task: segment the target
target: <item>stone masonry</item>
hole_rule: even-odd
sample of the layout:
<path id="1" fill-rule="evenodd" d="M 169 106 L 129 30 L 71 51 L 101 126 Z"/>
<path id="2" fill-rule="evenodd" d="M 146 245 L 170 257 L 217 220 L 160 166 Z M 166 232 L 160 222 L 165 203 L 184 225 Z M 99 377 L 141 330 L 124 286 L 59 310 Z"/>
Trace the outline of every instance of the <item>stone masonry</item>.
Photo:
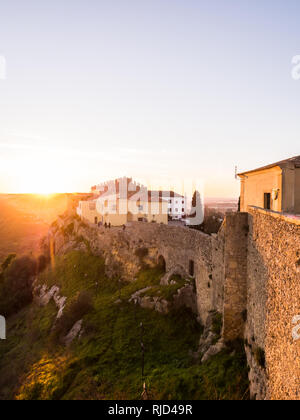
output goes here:
<path id="1" fill-rule="evenodd" d="M 277 213 L 256 208 L 249 208 L 249 213 L 240 213 L 228 214 L 218 234 L 210 236 L 189 228 L 143 223 L 133 223 L 124 230 L 120 228 L 105 229 L 86 225 L 76 220 L 59 219 L 56 226 L 52 227 L 49 234 L 49 239 L 56 254 L 63 254 L 72 249 L 89 250 L 96 255 L 104 256 L 109 276 L 117 274 L 126 280 L 133 281 L 144 263 L 153 266 L 159 263 L 164 265 L 166 273 L 179 272 L 195 278 L 198 316 L 200 322 L 205 325 L 214 310 L 223 314 L 223 324 L 222 339 L 225 343 L 239 339 L 244 340 L 249 367 L 250 391 L 252 398 L 261 399 L 300 399 L 300 340 L 295 340 L 292 335 L 294 317 L 300 314 L 300 220 L 290 219 Z M 68 223 L 74 225 L 71 236 L 62 233 Z"/>

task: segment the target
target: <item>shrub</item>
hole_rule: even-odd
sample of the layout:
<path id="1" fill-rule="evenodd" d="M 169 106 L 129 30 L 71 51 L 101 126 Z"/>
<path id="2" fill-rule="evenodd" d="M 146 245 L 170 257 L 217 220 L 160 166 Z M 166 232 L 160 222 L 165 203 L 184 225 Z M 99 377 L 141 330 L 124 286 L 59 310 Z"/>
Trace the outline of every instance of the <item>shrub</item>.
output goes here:
<path id="1" fill-rule="evenodd" d="M 221 313 L 216 312 L 213 317 L 212 324 L 212 332 L 219 336 L 221 335 L 222 328 L 223 324 L 223 318 Z"/>
<path id="2" fill-rule="evenodd" d="M 32 301 L 32 287 L 33 279 L 36 273 L 37 265 L 36 261 L 30 257 L 22 257 L 13 260 L 7 267 L 3 273 L 2 272 L 0 287 L 0 313 L 7 316 L 17 312 Z"/>
<path id="3" fill-rule="evenodd" d="M 8 256 L 1 265 L 2 271 L 5 271 L 14 259 L 16 258 L 16 254 L 9 254 Z"/>
<path id="4" fill-rule="evenodd" d="M 135 254 L 138 258 L 142 259 L 146 257 L 149 253 L 149 252 L 148 248 L 142 247 L 144 248 L 140 248 L 136 249 Z"/>
<path id="5" fill-rule="evenodd" d="M 37 273 L 40 273 L 45 270 L 49 262 L 49 258 L 48 258 L 44 255 L 40 255 L 37 259 Z"/>
<path id="6" fill-rule="evenodd" d="M 62 316 L 58 321 L 55 328 L 54 332 L 54 336 L 56 339 L 60 339 L 67 335 L 76 322 L 83 318 L 87 314 L 93 309 L 92 298 L 91 293 L 84 291 L 77 294 L 74 299 L 72 303 L 66 308 Z"/>
<path id="7" fill-rule="evenodd" d="M 71 236 L 73 234 L 74 230 L 74 224 L 73 222 L 69 224 L 64 230 L 64 234 L 68 236 Z"/>

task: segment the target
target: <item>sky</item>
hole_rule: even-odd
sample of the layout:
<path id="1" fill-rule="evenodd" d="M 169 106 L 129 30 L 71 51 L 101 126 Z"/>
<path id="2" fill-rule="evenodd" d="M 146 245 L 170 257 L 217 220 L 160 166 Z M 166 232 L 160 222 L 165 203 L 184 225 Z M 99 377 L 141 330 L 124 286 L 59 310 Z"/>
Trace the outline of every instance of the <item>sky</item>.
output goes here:
<path id="1" fill-rule="evenodd" d="M 206 195 L 212 197 L 238 197 L 239 183 L 234 177 L 235 165 L 240 172 L 300 154 L 300 81 L 292 77 L 292 58 L 300 53 L 300 2 L 296 0 L 128 0 L 77 0 L 59 1 L 11 0 L 1 4 L 0 24 L 0 142 L 0 193 L 88 191 L 92 185 L 121 176 L 130 176 L 154 188 L 172 188 L 182 190 L 203 180 Z M 6 78 L 1 77 L 4 62 Z"/>

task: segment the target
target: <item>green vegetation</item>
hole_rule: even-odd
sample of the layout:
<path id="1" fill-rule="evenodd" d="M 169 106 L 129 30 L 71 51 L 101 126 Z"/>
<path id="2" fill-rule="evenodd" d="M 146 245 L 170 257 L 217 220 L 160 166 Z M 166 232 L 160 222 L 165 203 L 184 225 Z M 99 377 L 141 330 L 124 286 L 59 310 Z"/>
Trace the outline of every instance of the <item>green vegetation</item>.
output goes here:
<path id="1" fill-rule="evenodd" d="M 0 274 L 0 314 L 7 317 L 17 312 L 32 301 L 32 287 L 33 277 L 37 271 L 37 261 L 30 257 L 21 257 L 16 259 L 14 255 L 10 255 L 4 262 L 2 265 L 2 271 Z"/>
<path id="2" fill-rule="evenodd" d="M 216 334 L 219 338 L 221 335 L 221 334 L 223 323 L 223 317 L 221 313 L 215 312 L 213 313 L 212 326 L 212 332 Z"/>
<path id="3" fill-rule="evenodd" d="M 233 354 L 232 350 L 224 351 L 203 365 L 195 362 L 191 354 L 197 350 L 201 329 L 193 314 L 185 308 L 163 315 L 128 302 L 133 293 L 146 287 L 162 289 L 159 283 L 163 272 L 158 268 L 142 270 L 136 281 L 131 283 L 120 282 L 118 278 L 110 280 L 105 276 L 104 261 L 99 257 L 74 251 L 67 255 L 56 258 L 54 267 L 48 267 L 39 277 L 40 284 L 57 285 L 61 290 L 60 294 L 67 297 L 67 304 L 62 321 L 53 328 L 57 311 L 52 300 L 44 309 L 32 304 L 8 320 L 8 340 L 0 344 L 0 398 L 35 399 L 141 399 L 143 379 L 146 381 L 150 398 L 165 399 L 246 399 L 248 384 L 245 356 L 241 348 Z M 84 330 L 81 340 L 75 340 L 70 347 L 64 347 L 55 338 L 64 334 L 82 317 Z M 145 348 L 145 378 L 141 378 L 141 322 L 143 326 L 143 341 Z"/>
<path id="4" fill-rule="evenodd" d="M 174 284 L 164 285 L 156 285 L 152 287 L 142 294 L 140 296 L 160 297 L 161 298 L 168 301 L 172 301 L 175 294 L 177 294 L 178 290 L 182 288 L 188 284 L 190 284 L 190 282 L 184 279 L 179 276 L 174 276 L 170 279 L 170 283 L 174 281 Z"/>

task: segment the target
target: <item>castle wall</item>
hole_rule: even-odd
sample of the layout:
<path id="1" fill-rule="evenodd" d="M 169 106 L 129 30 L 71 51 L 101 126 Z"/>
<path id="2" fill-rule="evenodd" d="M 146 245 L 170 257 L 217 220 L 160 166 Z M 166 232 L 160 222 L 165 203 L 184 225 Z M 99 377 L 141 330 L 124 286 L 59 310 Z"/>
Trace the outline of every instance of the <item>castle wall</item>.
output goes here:
<path id="1" fill-rule="evenodd" d="M 290 219 L 277 213 L 271 212 L 256 208 L 249 208 L 248 271 L 247 310 L 247 318 L 246 333 L 248 362 L 251 368 L 250 375 L 252 392 L 257 398 L 280 399 L 300 399 L 300 340 L 296 341 L 292 336 L 293 325 L 292 321 L 295 316 L 300 314 L 300 220 Z M 265 359 L 265 369 L 263 365 L 263 355 Z"/>
<path id="2" fill-rule="evenodd" d="M 153 266 L 158 264 L 160 256 L 164 258 L 167 272 L 177 267 L 188 276 L 194 277 L 197 293 L 197 302 L 199 319 L 201 323 L 205 324 L 209 311 L 214 310 L 213 303 L 214 277 L 212 271 L 212 237 L 199 231 L 183 227 L 156 224 L 132 222 L 125 229 L 114 227 L 107 229 L 103 227 L 85 226 L 76 221 L 76 235 L 84 237 L 88 242 L 93 253 L 105 256 L 108 274 L 112 276 L 116 274 L 129 281 L 134 281 L 143 263 Z M 54 233 L 57 253 L 65 253 L 75 245 L 69 239 L 65 241 L 59 233 Z M 147 250 L 147 254 L 141 260 L 139 250 Z"/>
<path id="3" fill-rule="evenodd" d="M 225 250 L 224 267 L 225 271 L 223 321 L 223 337 L 225 341 L 232 341 L 238 338 L 244 338 L 245 313 L 247 304 L 247 249 L 248 227 L 248 213 L 236 213 L 227 215 L 225 222 Z"/>
<path id="4" fill-rule="evenodd" d="M 225 267 L 225 234 L 226 226 L 225 221 L 219 230 L 218 234 L 212 236 L 212 279 L 211 283 L 212 291 L 212 306 L 218 313 L 223 313 L 224 293 Z"/>
<path id="5" fill-rule="evenodd" d="M 249 376 L 251 396 L 258 399 L 300 399 L 300 340 L 295 340 L 292 335 L 294 317 L 300 314 L 300 219 L 290 219 L 280 214 L 251 206 L 248 213 L 237 213 L 228 215 L 217 235 L 209 236 L 201 232 L 183 227 L 144 223 L 133 223 L 124 230 L 120 228 L 107 229 L 85 226 L 76 221 L 73 238 L 65 238 L 61 233 L 59 226 L 52 233 L 56 253 L 64 253 L 77 246 L 76 238 L 85 237 L 93 254 L 104 255 L 110 275 L 118 274 L 124 279 L 133 281 L 144 263 L 154 266 L 163 258 L 167 271 L 176 269 L 194 277 L 197 291 L 197 303 L 199 319 L 204 326 L 211 310 L 223 313 L 223 328 L 222 337 L 225 342 L 244 338 L 248 363 L 250 368 Z M 147 250 L 142 259 L 140 250 Z"/>

